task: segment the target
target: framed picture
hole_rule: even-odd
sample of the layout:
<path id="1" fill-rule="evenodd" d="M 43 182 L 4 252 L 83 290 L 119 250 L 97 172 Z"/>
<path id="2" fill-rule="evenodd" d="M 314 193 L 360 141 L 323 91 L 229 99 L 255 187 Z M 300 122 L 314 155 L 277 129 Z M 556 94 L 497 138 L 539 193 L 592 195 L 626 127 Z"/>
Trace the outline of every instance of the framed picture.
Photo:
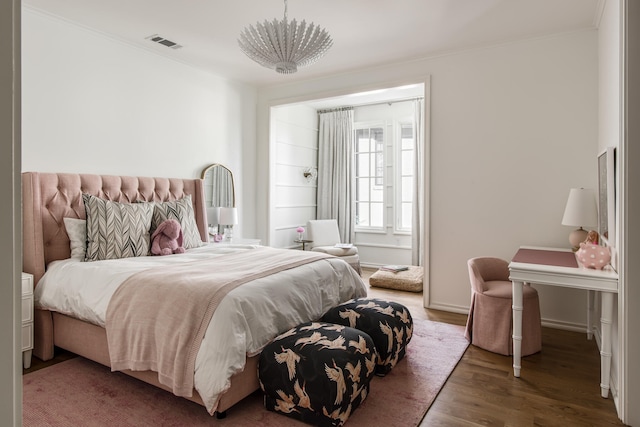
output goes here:
<path id="1" fill-rule="evenodd" d="M 598 230 L 604 245 L 615 246 L 615 171 L 615 147 L 609 147 L 598 156 Z"/>

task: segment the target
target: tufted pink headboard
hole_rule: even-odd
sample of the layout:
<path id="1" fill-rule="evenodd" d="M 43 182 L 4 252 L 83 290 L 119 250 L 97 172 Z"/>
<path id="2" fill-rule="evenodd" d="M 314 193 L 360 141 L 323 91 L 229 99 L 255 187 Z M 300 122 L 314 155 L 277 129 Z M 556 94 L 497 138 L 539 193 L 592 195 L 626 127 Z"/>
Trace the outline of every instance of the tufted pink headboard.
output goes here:
<path id="1" fill-rule="evenodd" d="M 70 257 L 69 239 L 64 226 L 63 217 L 69 217 L 85 219 L 85 211 L 82 199 L 82 192 L 105 199 L 125 203 L 140 201 L 163 201 L 180 199 L 186 195 L 191 195 L 197 224 L 203 241 L 207 241 L 206 212 L 202 179 L 182 179 L 81 174 L 23 172 L 22 177 L 23 229 L 23 271 L 34 274 L 34 284 L 42 277 L 49 262 Z"/>

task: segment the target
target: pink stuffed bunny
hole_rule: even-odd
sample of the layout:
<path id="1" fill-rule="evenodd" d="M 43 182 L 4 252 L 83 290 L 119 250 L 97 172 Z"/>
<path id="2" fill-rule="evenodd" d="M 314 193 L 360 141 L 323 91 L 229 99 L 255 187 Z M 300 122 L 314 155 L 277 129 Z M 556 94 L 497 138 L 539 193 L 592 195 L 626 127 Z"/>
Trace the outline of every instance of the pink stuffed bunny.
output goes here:
<path id="1" fill-rule="evenodd" d="M 179 222 L 173 219 L 169 219 L 162 222 L 157 228 L 151 237 L 152 240 L 151 253 L 155 255 L 168 255 L 176 253 L 184 253 L 185 249 L 182 247 L 183 243 L 183 233 Z"/>

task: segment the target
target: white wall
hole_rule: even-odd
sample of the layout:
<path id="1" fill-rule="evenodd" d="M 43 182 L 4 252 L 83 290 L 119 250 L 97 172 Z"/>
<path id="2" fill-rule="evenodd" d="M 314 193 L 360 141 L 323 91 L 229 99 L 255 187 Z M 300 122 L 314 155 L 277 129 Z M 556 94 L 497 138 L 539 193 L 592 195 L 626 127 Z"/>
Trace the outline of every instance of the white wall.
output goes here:
<path id="1" fill-rule="evenodd" d="M 228 81 L 160 55 L 134 47 L 104 35 L 25 7 L 23 17 L 23 171 L 68 172 L 189 178 L 199 177 L 201 169 L 212 163 L 221 163 L 233 170 L 241 219 L 237 234 L 251 236 L 255 231 L 253 206 L 255 173 L 255 116 L 256 90 L 249 86 Z"/>
<path id="2" fill-rule="evenodd" d="M 269 129 L 268 111 L 270 105 L 317 99 L 420 81 L 431 75 L 431 139 L 430 210 L 428 214 L 430 230 L 430 269 L 429 274 L 431 306 L 465 313 L 471 300 L 466 261 L 473 256 L 492 255 L 510 259 L 520 245 L 567 247 L 570 229 L 560 224 L 569 189 L 578 186 L 596 188 L 598 66 L 596 30 L 566 35 L 512 43 L 299 83 L 264 88 L 259 91 L 258 129 L 258 148 L 260 157 L 267 155 Z M 566 327 L 583 327 L 586 321 L 586 297 L 583 292 L 565 289 L 544 289 L 540 287 L 542 313 L 545 321 Z M 258 182 L 260 192 L 268 192 L 268 183 Z M 257 201 L 266 204 L 266 196 Z"/>
<path id="3" fill-rule="evenodd" d="M 299 237 L 295 230 L 298 226 L 302 226 L 306 229 L 307 220 L 316 218 L 316 208 L 317 180 L 307 181 L 302 174 L 307 167 L 317 167 L 318 151 L 318 121 L 316 109 L 303 105 L 289 105 L 272 109 L 272 126 L 271 131 L 274 136 L 275 143 L 272 149 L 272 161 L 271 173 L 273 177 L 271 212 L 272 223 L 269 228 L 270 234 L 269 238 L 270 246 L 284 248 L 301 246 L 293 242 Z M 304 233 L 303 238 L 307 238 L 308 234 Z"/>
<path id="4" fill-rule="evenodd" d="M 534 41 L 440 59 L 434 64 L 441 67 L 432 77 L 431 202 L 431 302 L 444 308 L 469 305 L 469 289 L 465 260 L 474 256 L 493 255 L 509 259 L 521 244 L 567 248 L 569 230 L 560 224 L 569 190 L 573 187 L 595 188 L 596 177 L 597 91 L 596 32 L 590 32 L 567 37 Z M 585 292 L 538 287 L 544 321 L 567 325 L 585 323 Z"/>

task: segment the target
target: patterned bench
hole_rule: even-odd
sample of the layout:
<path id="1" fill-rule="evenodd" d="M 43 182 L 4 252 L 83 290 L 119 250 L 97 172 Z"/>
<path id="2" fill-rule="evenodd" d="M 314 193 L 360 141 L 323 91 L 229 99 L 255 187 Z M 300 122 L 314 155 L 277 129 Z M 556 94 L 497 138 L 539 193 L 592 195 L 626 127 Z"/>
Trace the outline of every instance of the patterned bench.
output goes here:
<path id="1" fill-rule="evenodd" d="M 404 357 L 407 345 L 412 337 L 413 329 L 412 318 L 408 309 L 401 304 L 380 299 L 361 298 L 346 302 L 328 311 L 321 320 L 325 322 L 344 325 L 361 330 L 371 336 L 378 352 L 378 358 L 376 374 L 383 377 Z"/>
<path id="2" fill-rule="evenodd" d="M 306 322 L 280 335 L 265 347 L 260 356 L 258 370 L 260 385 L 265 394 L 265 408 L 317 426 L 341 426 L 368 395 L 370 382 L 375 372 L 376 364 L 376 350 L 371 337 L 359 330 L 345 326 L 319 322 Z"/>

